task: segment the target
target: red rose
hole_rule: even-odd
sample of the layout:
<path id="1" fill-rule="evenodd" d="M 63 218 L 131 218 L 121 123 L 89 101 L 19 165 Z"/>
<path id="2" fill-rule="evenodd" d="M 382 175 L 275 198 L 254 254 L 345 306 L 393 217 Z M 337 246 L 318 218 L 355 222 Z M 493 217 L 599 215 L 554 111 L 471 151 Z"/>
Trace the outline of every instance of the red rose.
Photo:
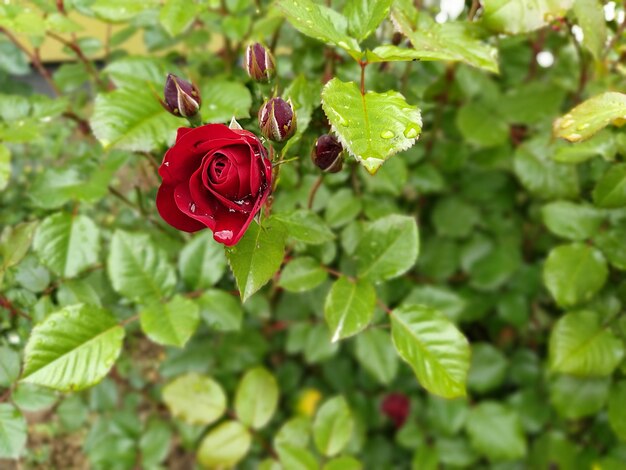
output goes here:
<path id="1" fill-rule="evenodd" d="M 163 180 L 157 194 L 156 204 L 161 217 L 173 227 L 188 232 L 194 232 L 207 227 L 212 230 L 215 240 L 228 246 L 236 244 L 243 235 L 254 217 L 268 197 L 271 190 L 272 166 L 265 149 L 257 137 L 249 131 L 231 128 L 220 124 L 208 124 L 195 128 L 179 128 L 175 144 L 166 153 L 158 172 Z"/>
<path id="2" fill-rule="evenodd" d="M 393 421 L 396 428 L 401 428 L 404 424 L 410 412 L 410 401 L 408 397 L 400 393 L 389 393 L 384 399 L 381 405 L 381 412 Z"/>

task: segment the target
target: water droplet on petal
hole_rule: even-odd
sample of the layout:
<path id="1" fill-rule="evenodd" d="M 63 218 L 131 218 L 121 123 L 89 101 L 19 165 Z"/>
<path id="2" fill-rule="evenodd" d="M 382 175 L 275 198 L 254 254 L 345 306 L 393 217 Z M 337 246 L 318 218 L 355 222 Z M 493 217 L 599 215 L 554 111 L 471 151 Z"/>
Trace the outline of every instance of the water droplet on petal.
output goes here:
<path id="1" fill-rule="evenodd" d="M 225 242 L 230 241 L 233 237 L 233 232 L 230 230 L 220 230 L 222 231 L 215 232 L 214 235 L 217 241 L 221 242 Z"/>
<path id="2" fill-rule="evenodd" d="M 195 213 L 196 209 L 196 207 L 195 203 L 190 203 L 189 208 L 190 212 Z"/>

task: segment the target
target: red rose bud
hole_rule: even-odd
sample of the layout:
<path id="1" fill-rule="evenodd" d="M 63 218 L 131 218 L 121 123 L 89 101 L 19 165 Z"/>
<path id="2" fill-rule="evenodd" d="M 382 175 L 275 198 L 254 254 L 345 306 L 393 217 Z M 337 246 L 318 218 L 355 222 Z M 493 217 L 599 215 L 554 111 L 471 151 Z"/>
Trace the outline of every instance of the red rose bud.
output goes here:
<path id="1" fill-rule="evenodd" d="M 245 68 L 249 76 L 254 80 L 262 82 L 269 81 L 276 74 L 275 62 L 271 52 L 259 43 L 255 43 L 248 46 L 245 56 Z"/>
<path id="2" fill-rule="evenodd" d="M 410 401 L 408 397 L 400 393 L 389 393 L 384 399 L 381 405 L 381 412 L 392 420 L 396 428 L 401 428 L 404 424 L 410 412 Z"/>
<path id="3" fill-rule="evenodd" d="M 297 128 L 296 117 L 291 101 L 285 101 L 279 97 L 271 99 L 264 104 L 259 111 L 258 115 L 259 121 L 259 126 L 262 134 L 267 138 L 276 142 L 281 142 L 290 138 L 295 132 Z"/>
<path id="4" fill-rule="evenodd" d="M 343 147 L 333 135 L 325 134 L 318 138 L 311 154 L 311 158 L 314 164 L 324 172 L 333 173 L 341 171 L 343 164 L 343 160 L 342 155 L 343 151 Z"/>
<path id="5" fill-rule="evenodd" d="M 168 74 L 164 90 L 164 102 L 162 103 L 165 109 L 174 115 L 188 118 L 197 114 L 201 104 L 200 94 L 196 86 L 172 74 Z"/>

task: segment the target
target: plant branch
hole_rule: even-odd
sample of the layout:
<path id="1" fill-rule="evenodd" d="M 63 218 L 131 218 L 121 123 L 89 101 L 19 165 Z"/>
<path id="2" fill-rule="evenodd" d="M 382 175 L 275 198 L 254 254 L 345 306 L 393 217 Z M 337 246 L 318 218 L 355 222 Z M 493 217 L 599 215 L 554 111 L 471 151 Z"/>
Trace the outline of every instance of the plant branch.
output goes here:
<path id="1" fill-rule="evenodd" d="M 103 89 L 107 89 L 108 85 L 102 79 L 90 60 L 86 56 L 78 44 L 74 39 L 70 41 L 55 33 L 50 31 L 46 32 L 47 36 L 56 40 L 74 52 L 79 60 L 83 63 L 87 71 L 93 78 L 98 86 L 99 86 Z"/>

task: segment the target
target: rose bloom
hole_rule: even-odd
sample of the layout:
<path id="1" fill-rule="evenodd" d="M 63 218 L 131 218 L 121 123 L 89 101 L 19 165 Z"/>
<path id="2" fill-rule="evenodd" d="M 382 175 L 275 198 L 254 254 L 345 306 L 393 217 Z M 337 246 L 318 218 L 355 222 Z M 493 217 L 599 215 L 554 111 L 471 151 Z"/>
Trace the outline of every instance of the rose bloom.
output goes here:
<path id="1" fill-rule="evenodd" d="M 157 194 L 156 205 L 161 216 L 168 224 L 182 231 L 194 232 L 207 227 L 212 230 L 215 240 L 228 246 L 234 245 L 240 240 L 256 214 L 267 199 L 271 190 L 272 166 L 265 149 L 257 137 L 249 131 L 230 128 L 221 124 L 208 124 L 195 128 L 179 128 L 175 144 L 165 154 L 159 173 L 163 180 Z"/>

